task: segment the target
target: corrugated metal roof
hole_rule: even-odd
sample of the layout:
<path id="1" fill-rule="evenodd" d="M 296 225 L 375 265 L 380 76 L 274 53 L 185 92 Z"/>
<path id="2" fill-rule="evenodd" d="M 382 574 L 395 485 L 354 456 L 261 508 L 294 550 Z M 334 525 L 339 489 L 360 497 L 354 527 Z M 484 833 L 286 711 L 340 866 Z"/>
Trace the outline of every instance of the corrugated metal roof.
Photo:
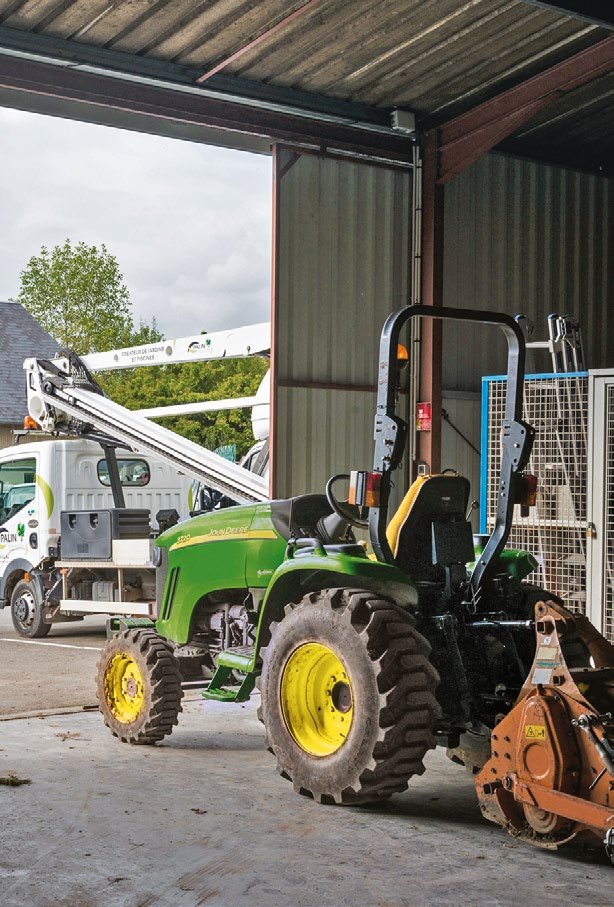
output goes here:
<path id="1" fill-rule="evenodd" d="M 23 306 L 17 303 L 0 302 L 0 423 L 9 425 L 22 424 L 27 411 L 25 375 L 22 367 L 24 359 L 34 356 L 51 356 L 57 352 L 58 345 Z"/>
<path id="2" fill-rule="evenodd" d="M 516 0 L 321 0 L 271 34 L 267 32 L 305 5 L 305 0 L 261 0 L 200 0 L 123 0 L 0 0 L 0 26 L 142 57 L 177 63 L 203 73 L 243 52 L 223 67 L 223 73 L 260 83 L 388 108 L 409 107 L 432 123 L 468 109 L 610 35 L 608 31 L 563 14 Z M 518 150 L 557 146 L 562 134 L 572 150 L 594 156 L 614 154 L 611 77 L 596 80 L 547 110 L 517 137 Z"/>

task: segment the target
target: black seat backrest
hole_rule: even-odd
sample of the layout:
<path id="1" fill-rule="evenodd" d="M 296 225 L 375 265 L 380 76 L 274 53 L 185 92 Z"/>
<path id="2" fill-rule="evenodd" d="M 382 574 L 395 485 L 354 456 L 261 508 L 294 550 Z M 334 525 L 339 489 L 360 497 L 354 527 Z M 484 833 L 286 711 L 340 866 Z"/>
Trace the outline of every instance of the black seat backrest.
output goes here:
<path id="1" fill-rule="evenodd" d="M 317 526 L 319 519 L 333 513 L 325 495 L 306 494 L 292 498 L 271 501 L 271 519 L 276 529 L 282 537 L 286 539 L 316 536 L 318 533 Z"/>
<path id="2" fill-rule="evenodd" d="M 434 523 L 436 528 L 442 524 L 458 522 L 465 524 L 470 491 L 470 482 L 462 476 L 445 474 L 421 477 L 412 485 L 389 527 L 388 538 L 397 566 L 415 582 L 444 582 L 445 572 L 443 566 L 433 563 Z M 447 533 L 452 537 L 457 535 L 460 541 L 459 550 L 467 554 L 466 525 L 459 528 L 459 533 Z"/>

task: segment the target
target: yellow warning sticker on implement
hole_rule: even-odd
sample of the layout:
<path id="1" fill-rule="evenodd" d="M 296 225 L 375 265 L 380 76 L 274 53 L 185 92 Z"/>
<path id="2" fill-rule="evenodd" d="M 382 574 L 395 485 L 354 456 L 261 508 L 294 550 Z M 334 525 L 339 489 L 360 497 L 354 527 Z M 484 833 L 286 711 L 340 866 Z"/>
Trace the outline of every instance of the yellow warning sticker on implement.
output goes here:
<path id="1" fill-rule="evenodd" d="M 546 726 L 542 725 L 534 725 L 530 724 L 525 726 L 524 730 L 526 739 L 542 740 L 546 740 Z"/>

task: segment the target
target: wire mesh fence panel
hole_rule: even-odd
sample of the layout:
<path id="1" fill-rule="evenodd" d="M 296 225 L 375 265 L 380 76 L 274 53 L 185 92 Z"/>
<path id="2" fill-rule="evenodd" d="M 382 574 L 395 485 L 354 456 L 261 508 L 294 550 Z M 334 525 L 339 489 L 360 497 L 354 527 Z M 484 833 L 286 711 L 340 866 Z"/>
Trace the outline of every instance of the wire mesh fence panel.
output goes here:
<path id="1" fill-rule="evenodd" d="M 527 376 L 524 386 L 524 419 L 536 429 L 535 440 L 527 471 L 539 477 L 536 504 L 528 509 L 528 515 L 522 517 L 520 507 L 516 507 L 508 547 L 526 550 L 535 556 L 539 566 L 527 579 L 558 595 L 572 611 L 586 613 L 586 551 L 588 432 L 588 375 Z M 505 404 L 506 380 L 497 378 L 486 380 L 486 430 L 487 454 L 482 465 L 486 472 L 486 530 L 491 531 L 495 521 L 501 455 L 500 436 Z"/>
<path id="2" fill-rule="evenodd" d="M 607 388 L 606 418 L 605 459 L 605 514 L 603 589 L 604 615 L 604 634 L 609 641 L 614 642 L 614 385 L 609 384 Z"/>

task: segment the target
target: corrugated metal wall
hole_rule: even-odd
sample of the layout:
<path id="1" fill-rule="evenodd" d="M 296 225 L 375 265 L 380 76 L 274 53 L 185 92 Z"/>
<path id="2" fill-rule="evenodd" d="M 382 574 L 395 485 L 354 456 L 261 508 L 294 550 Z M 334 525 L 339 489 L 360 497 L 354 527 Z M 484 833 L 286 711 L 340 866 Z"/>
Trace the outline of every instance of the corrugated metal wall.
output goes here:
<path id="1" fill-rule="evenodd" d="M 276 351 L 277 393 L 275 424 L 276 495 L 280 496 L 322 490 L 331 473 L 371 467 L 373 453 L 373 422 L 379 337 L 386 314 L 409 301 L 411 194 L 411 175 L 407 172 L 277 149 L 277 216 L 278 221 L 276 313 L 277 327 Z"/>
<path id="2" fill-rule="evenodd" d="M 444 300 L 446 305 L 504 310 L 512 314 L 524 313 L 536 323 L 535 339 L 547 338 L 547 314 L 570 313 L 581 320 L 588 366 L 594 368 L 614 365 L 614 309 L 607 304 L 614 301 L 614 181 L 597 176 L 493 154 L 486 156 L 445 187 L 445 261 Z M 445 324 L 444 387 L 477 392 L 481 375 L 500 373 L 504 368 L 506 343 L 502 340 L 492 341 L 497 332 L 492 328 Z M 535 363 L 539 371 L 546 370 L 549 360 L 546 354 Z"/>
<path id="3" fill-rule="evenodd" d="M 374 395 L 363 387 L 374 384 L 379 333 L 386 314 L 409 300 L 411 174 L 281 150 L 278 154 L 278 288 L 276 493 L 281 495 L 321 489 L 331 473 L 371 465 Z M 446 187 L 444 304 L 523 313 L 536 322 L 536 338 L 546 338 L 546 316 L 553 311 L 576 315 L 582 322 L 588 363 L 592 368 L 614 364 L 613 314 L 608 309 L 608 296 L 614 286 L 612 254 L 614 183 L 604 178 L 499 155 L 488 155 Z M 445 325 L 444 384 L 446 391 L 480 392 L 480 377 L 505 370 L 507 348 L 503 335 L 492 328 L 459 324 Z M 455 467 L 471 478 L 474 497 L 478 489 L 478 458 L 449 425 L 443 424 L 443 464 Z M 479 447 L 479 401 L 444 392 L 451 420 Z M 300 387 L 308 383 L 345 385 L 349 389 Z M 548 368 L 547 357 L 535 362 L 539 370 Z"/>
<path id="4" fill-rule="evenodd" d="M 444 305 L 500 310 L 513 314 L 523 313 L 536 323 L 534 339 L 547 339 L 547 314 L 570 313 L 581 320 L 587 363 L 591 367 L 614 365 L 614 306 L 610 309 L 607 302 L 614 303 L 614 259 L 612 241 L 614 233 L 614 180 L 499 155 L 487 155 L 445 187 L 444 284 Z M 453 400 L 447 394 L 460 391 L 479 392 L 481 375 L 505 373 L 507 346 L 502 334 L 493 327 L 444 323 L 444 407 L 475 446 L 480 447 L 480 400 Z M 442 435 L 442 465 L 455 467 L 470 478 L 474 498 L 479 492 L 479 459 L 444 421 Z M 537 371 L 550 371 L 549 354 L 536 351 L 533 365 Z"/>

